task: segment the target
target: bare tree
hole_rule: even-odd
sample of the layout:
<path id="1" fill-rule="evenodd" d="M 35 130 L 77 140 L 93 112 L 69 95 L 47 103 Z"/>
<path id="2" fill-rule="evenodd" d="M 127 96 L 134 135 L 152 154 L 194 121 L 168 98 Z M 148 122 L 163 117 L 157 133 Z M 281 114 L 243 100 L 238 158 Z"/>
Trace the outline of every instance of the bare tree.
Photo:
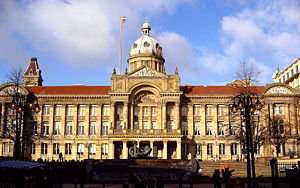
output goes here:
<path id="1" fill-rule="evenodd" d="M 254 85 L 259 84 L 262 76 L 263 71 L 258 69 L 254 64 L 255 63 L 247 63 L 244 59 L 240 64 L 240 69 L 236 72 L 235 73 L 235 79 L 237 79 L 243 82 L 245 88 L 249 88 Z"/>
<path id="2" fill-rule="evenodd" d="M 23 90 L 21 86 L 22 84 L 23 69 L 20 67 L 16 68 L 13 68 L 7 76 L 8 81 L 11 83 L 9 87 L 2 91 L 7 94 L 8 100 L 12 102 L 6 108 L 4 116 L 6 121 L 2 121 L 4 124 L 0 126 L 3 127 L 2 132 L 0 135 L 0 140 L 4 141 L 11 140 L 14 144 L 14 152 L 13 154 L 15 159 L 20 159 L 24 158 L 25 149 L 29 148 L 31 147 L 27 147 L 36 140 L 44 136 L 37 132 L 33 132 L 33 126 L 38 126 L 33 120 L 33 115 L 34 109 L 27 107 L 28 104 L 34 100 L 34 96 L 30 94 L 27 95 Z M 12 106 L 13 103 L 16 106 Z"/>

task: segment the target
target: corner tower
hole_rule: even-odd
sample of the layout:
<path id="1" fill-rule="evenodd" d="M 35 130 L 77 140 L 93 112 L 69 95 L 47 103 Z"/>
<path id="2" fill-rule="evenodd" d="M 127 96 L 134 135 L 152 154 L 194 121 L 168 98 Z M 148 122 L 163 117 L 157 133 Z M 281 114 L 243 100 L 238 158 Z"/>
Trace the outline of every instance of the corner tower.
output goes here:
<path id="1" fill-rule="evenodd" d="M 165 60 L 163 57 L 162 48 L 158 42 L 153 38 L 150 35 L 151 28 L 149 23 L 147 21 L 147 17 L 146 20 L 142 27 L 142 36 L 134 42 L 132 46 L 131 47 L 129 57 L 127 61 L 129 66 L 129 73 L 145 65 L 146 65 L 154 69 L 159 72 L 164 73 L 164 64 Z"/>
<path id="2" fill-rule="evenodd" d="M 23 86 L 42 86 L 42 84 L 43 80 L 41 75 L 41 71 L 38 66 L 37 59 L 36 57 L 32 57 L 28 67 L 27 68 L 23 76 Z"/>

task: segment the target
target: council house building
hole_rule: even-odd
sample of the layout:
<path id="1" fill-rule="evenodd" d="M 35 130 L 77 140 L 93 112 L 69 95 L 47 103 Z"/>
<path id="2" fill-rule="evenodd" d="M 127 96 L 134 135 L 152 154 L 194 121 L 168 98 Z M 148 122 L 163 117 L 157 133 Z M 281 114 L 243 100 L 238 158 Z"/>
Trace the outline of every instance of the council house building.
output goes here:
<path id="1" fill-rule="evenodd" d="M 42 74 L 38 64 L 37 58 L 32 58 L 23 76 L 23 84 L 18 86 L 18 93 L 39 103 L 40 109 L 38 113 L 25 112 L 23 118 L 19 120 L 24 127 L 23 131 L 30 132 L 34 135 L 42 135 L 37 139 L 24 140 L 25 156 L 33 160 L 41 159 L 50 161 L 59 159 L 59 153 L 63 154 L 64 160 L 81 160 L 89 158 L 100 159 L 127 159 L 131 157 L 128 152 L 135 140 L 141 149 L 148 145 L 152 148 L 151 157 L 166 159 L 191 159 L 195 153 L 200 160 L 243 160 L 242 148 L 245 146 L 235 136 L 242 123 L 240 116 L 231 112 L 232 98 L 241 92 L 245 82 L 237 80 L 225 86 L 202 86 L 180 85 L 180 70 L 174 68 L 174 74 L 167 75 L 165 69 L 165 61 L 162 48 L 157 40 L 150 35 L 151 28 L 147 20 L 142 27 L 142 36 L 132 44 L 128 60 L 128 69 L 123 75 L 118 75 L 114 69 L 112 73 L 110 86 L 86 86 L 82 85 L 66 86 L 43 86 Z M 285 143 L 279 143 L 279 156 L 287 155 L 290 151 L 295 154 L 300 152 L 299 135 L 299 89 L 285 83 L 279 82 L 261 86 L 250 86 L 251 91 L 259 95 L 263 108 L 252 115 L 252 121 L 259 123 L 259 127 L 269 126 L 275 122 L 279 132 L 286 135 Z M 10 105 L 13 99 L 7 92 L 17 85 L 13 83 L 5 83 L 0 86 L 0 135 L 5 134 L 9 127 L 16 124 L 16 116 Z M 270 143 L 266 142 L 257 148 L 256 157 L 265 157 L 276 156 L 275 146 Z M 8 138 L 2 138 L 0 142 L 0 156 L 13 156 L 14 142 Z M 298 74 L 298 67 L 289 79 Z M 216 141 L 215 133 L 220 139 Z"/>

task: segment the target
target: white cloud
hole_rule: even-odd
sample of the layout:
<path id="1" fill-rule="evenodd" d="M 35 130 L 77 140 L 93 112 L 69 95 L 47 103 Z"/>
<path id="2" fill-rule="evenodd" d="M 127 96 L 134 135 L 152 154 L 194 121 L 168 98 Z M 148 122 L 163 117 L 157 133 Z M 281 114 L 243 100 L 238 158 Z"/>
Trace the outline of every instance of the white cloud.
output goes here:
<path id="1" fill-rule="evenodd" d="M 178 67 L 179 72 L 189 72 L 191 69 L 192 49 L 192 48 L 187 39 L 180 35 L 176 33 L 172 32 L 163 32 L 158 35 L 158 40 L 163 48 L 164 57 L 166 61 L 165 66 L 168 73 L 173 74 L 174 74 L 175 70 L 175 67 Z"/>
<path id="2" fill-rule="evenodd" d="M 127 15 L 126 30 L 129 38 L 136 33 L 138 23 L 142 20 L 144 15 L 151 16 L 155 16 L 160 13 L 165 12 L 172 13 L 178 4 L 187 2 L 188 1 L 158 0 L 151 1 L 151 7 L 148 1 L 128 0 L 111 1 L 87 0 L 83 1 L 79 0 L 40 0 L 16 1 L 5 0 L 0 2 L 0 28 L 8 28 L 5 36 L 0 32 L 0 38 L 9 38 L 6 40 L 15 40 L 15 45 L 6 46 L 7 50 L 15 53 L 17 46 L 21 47 L 25 45 L 23 41 L 29 41 L 30 47 L 43 52 L 50 53 L 54 56 L 67 63 L 78 66 L 95 65 L 100 66 L 108 62 L 113 62 L 116 58 L 116 54 L 118 54 L 119 42 L 119 34 L 120 16 Z M 1 43 L 0 49 L 5 48 L 5 44 Z M 15 57 L 11 56 L 12 60 Z"/>

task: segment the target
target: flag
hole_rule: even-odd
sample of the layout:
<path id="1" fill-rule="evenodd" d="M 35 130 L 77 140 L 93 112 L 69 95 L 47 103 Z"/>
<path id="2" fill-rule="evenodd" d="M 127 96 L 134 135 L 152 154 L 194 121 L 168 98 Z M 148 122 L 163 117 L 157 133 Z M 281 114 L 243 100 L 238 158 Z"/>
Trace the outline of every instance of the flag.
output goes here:
<path id="1" fill-rule="evenodd" d="M 126 20 L 126 16 L 121 16 L 121 23 L 123 24 Z"/>
<path id="2" fill-rule="evenodd" d="M 218 135 L 214 132 L 214 136 L 217 142 L 219 139 Z"/>

